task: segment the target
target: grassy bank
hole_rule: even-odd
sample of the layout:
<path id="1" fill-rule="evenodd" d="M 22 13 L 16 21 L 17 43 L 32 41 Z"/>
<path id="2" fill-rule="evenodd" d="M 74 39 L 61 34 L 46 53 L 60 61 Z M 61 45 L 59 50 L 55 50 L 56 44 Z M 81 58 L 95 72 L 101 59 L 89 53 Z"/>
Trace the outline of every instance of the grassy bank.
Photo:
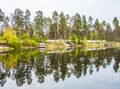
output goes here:
<path id="1" fill-rule="evenodd" d="M 86 45 L 87 48 L 115 48 L 120 47 L 120 42 L 87 42 Z"/>
<path id="2" fill-rule="evenodd" d="M 45 48 L 48 50 L 62 50 L 66 48 L 67 47 L 64 41 L 62 40 L 56 40 L 58 41 L 54 40 L 47 40 L 45 43 Z"/>
<path id="3" fill-rule="evenodd" d="M 10 48 L 19 49 L 30 49 L 38 47 L 40 47 L 40 44 L 36 41 L 32 39 L 28 38 L 26 38 L 21 40 L 19 39 L 16 41 L 14 41 L 8 44 L 8 47 L 1 47 L 0 50 L 9 49 L 10 46 Z M 115 47 L 120 47 L 120 42 L 109 42 L 105 41 L 93 42 L 86 42 L 88 41 L 84 42 L 84 41 L 79 44 L 74 44 L 74 47 L 82 47 L 93 48 L 97 48 L 110 47 L 115 48 L 113 47 L 117 48 Z M 65 42 L 67 41 L 65 40 L 47 40 L 42 44 L 44 44 L 44 48 L 48 50 L 58 50 L 68 48 L 71 46 Z"/>

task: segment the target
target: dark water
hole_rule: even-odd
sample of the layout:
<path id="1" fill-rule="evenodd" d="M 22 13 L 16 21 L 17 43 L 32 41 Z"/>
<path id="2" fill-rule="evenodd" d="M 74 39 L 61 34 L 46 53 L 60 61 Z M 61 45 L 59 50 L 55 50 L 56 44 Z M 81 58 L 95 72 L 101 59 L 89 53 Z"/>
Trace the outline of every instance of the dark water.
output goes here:
<path id="1" fill-rule="evenodd" d="M 76 49 L 70 52 L 60 53 L 48 53 L 42 52 L 41 53 L 39 49 L 38 50 L 20 51 L 16 51 L 3 54 L 0 55 L 0 89 L 120 89 L 120 49 L 112 49 L 88 51 L 86 50 Z"/>

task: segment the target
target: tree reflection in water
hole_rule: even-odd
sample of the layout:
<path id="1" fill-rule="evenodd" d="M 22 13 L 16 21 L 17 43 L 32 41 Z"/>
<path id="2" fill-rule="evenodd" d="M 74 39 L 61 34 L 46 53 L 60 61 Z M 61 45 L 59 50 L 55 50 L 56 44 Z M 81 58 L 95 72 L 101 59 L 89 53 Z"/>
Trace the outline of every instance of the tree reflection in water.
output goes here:
<path id="1" fill-rule="evenodd" d="M 3 85 L 7 82 L 7 78 L 9 78 L 16 82 L 17 86 L 21 86 L 26 83 L 29 85 L 32 83 L 32 71 L 34 71 L 35 75 L 37 78 L 37 82 L 41 83 L 45 82 L 45 77 L 48 75 L 53 75 L 54 79 L 55 82 L 59 82 L 60 79 L 64 80 L 63 81 L 67 78 L 68 78 L 72 75 L 76 76 L 76 78 L 79 78 L 88 74 L 93 74 L 95 70 L 96 71 L 99 72 L 100 68 L 101 67 L 105 68 L 111 64 L 112 60 L 116 61 L 115 62 L 113 66 L 114 71 L 117 72 L 118 72 L 120 59 L 120 50 L 116 49 L 110 49 L 95 51 L 89 51 L 83 50 L 83 51 L 79 49 L 75 49 L 75 50 L 71 52 L 67 52 L 62 54 L 58 53 L 43 53 L 39 52 L 39 50 L 19 52 L 13 52 L 9 53 L 6 55 L 1 55 L 0 58 L 0 86 L 5 86 Z"/>

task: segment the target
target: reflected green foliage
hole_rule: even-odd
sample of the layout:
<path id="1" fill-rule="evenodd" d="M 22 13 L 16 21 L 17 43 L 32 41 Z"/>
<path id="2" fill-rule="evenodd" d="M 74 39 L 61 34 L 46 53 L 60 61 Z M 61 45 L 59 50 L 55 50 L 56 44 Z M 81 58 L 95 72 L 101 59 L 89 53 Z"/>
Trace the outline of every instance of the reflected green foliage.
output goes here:
<path id="1" fill-rule="evenodd" d="M 33 50 L 19 51 L 15 51 L 7 53 L 4 55 L 0 55 L 0 85 L 2 86 L 6 83 L 8 78 L 10 79 L 14 79 L 16 82 L 17 86 L 21 86 L 25 84 L 26 82 L 29 86 L 32 83 L 33 79 L 33 73 L 34 73 L 37 79 L 37 82 L 42 83 L 46 82 L 45 81 L 45 77 L 49 75 L 52 75 L 54 79 L 55 82 L 59 82 L 60 80 L 64 80 L 63 81 L 71 76 L 76 76 L 76 78 L 79 78 L 86 75 L 93 74 L 96 70 L 98 73 L 101 68 L 107 68 L 110 64 L 111 66 L 112 61 L 114 61 L 113 68 L 115 72 L 118 72 L 120 65 L 119 67 L 120 59 L 120 50 L 118 49 L 113 49 L 99 50 L 87 51 L 83 49 L 76 49 L 70 52 L 66 52 L 61 54 L 59 53 L 45 53 L 41 52 L 38 50 Z"/>
<path id="2" fill-rule="evenodd" d="M 79 42 L 77 35 L 73 34 L 70 38 L 70 40 L 76 44 L 78 44 L 78 40 Z"/>

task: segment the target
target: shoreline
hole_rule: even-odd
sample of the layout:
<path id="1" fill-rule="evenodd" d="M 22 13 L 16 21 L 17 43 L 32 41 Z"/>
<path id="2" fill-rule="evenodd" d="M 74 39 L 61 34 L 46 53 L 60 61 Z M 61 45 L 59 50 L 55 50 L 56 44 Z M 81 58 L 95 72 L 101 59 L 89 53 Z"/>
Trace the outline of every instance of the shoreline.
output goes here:
<path id="1" fill-rule="evenodd" d="M 58 41 L 53 41 L 49 42 L 51 41 L 46 41 L 45 43 L 40 43 L 39 46 L 29 47 L 23 47 L 19 49 L 19 47 L 17 50 L 24 50 L 30 49 L 34 49 L 38 48 L 48 52 L 55 51 L 59 51 L 63 52 L 67 49 L 83 48 L 87 49 L 91 50 L 89 49 L 96 50 L 94 49 L 99 50 L 97 49 L 101 50 L 99 49 L 115 48 L 119 48 L 120 46 L 120 42 L 109 42 L 105 41 L 101 42 L 103 41 L 99 42 L 93 42 L 95 41 L 91 42 L 85 42 L 86 43 L 85 47 L 83 44 L 85 43 L 83 42 L 80 43 L 82 44 L 78 44 L 71 47 L 68 43 L 67 45 L 64 40 L 56 40 Z M 16 50 L 13 48 L 4 46 L 0 46 L 0 53 L 7 52 L 12 50 Z M 42 46 L 40 45 L 42 44 Z"/>

